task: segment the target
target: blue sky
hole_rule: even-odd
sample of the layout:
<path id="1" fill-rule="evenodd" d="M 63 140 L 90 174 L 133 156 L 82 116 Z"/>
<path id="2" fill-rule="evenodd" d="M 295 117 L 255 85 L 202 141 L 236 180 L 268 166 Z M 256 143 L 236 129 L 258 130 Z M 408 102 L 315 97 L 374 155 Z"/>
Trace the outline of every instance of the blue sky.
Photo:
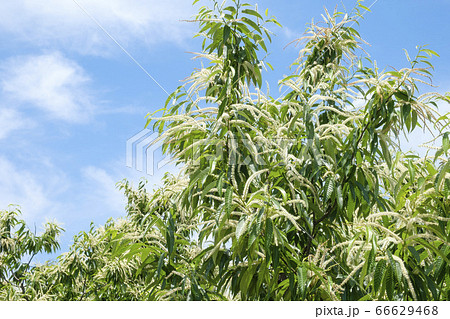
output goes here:
<path id="1" fill-rule="evenodd" d="M 151 185 L 158 184 L 165 171 L 174 169 L 165 165 L 152 176 L 126 166 L 126 141 L 144 128 L 146 114 L 162 107 L 167 95 L 128 55 L 78 6 L 76 2 L 112 36 L 169 92 L 173 91 L 198 63 L 189 52 L 199 52 L 200 40 L 192 38 L 196 30 L 196 24 L 179 21 L 191 18 L 199 6 L 209 3 L 203 0 L 193 8 L 190 0 L 160 1 L 145 0 L 1 0 L 0 8 L 0 209 L 6 209 L 9 204 L 21 205 L 23 217 L 32 227 L 36 223 L 38 230 L 43 221 L 56 219 L 67 230 L 61 239 L 65 251 L 78 231 L 88 229 L 91 221 L 98 225 L 102 224 L 110 217 L 124 216 L 125 199 L 114 185 L 125 177 L 135 183 L 145 176 Z M 432 61 L 436 68 L 433 84 L 439 86 L 435 90 L 441 93 L 450 91 L 450 1 L 428 0 L 365 0 L 365 6 L 372 6 L 372 12 L 366 14 L 358 29 L 363 38 L 371 44 L 366 49 L 381 68 L 392 66 L 399 68 L 407 66 L 403 48 L 414 54 L 416 45 L 426 44 L 441 55 Z M 331 9 L 342 3 L 350 10 L 356 1 L 321 0 L 317 1 L 279 1 L 257 1 L 261 13 L 267 8 L 284 27 L 272 29 L 277 36 L 269 47 L 270 55 L 267 60 L 276 68 L 265 75 L 274 96 L 279 94 L 276 84 L 279 78 L 290 73 L 289 66 L 297 56 L 299 47 L 290 46 L 285 49 L 286 44 L 302 35 L 306 24 L 313 18 L 319 21 L 324 6 Z M 410 149 L 427 140 L 428 136 L 417 130 L 404 148 Z M 442 105 L 441 113 L 450 112 L 448 105 Z"/>

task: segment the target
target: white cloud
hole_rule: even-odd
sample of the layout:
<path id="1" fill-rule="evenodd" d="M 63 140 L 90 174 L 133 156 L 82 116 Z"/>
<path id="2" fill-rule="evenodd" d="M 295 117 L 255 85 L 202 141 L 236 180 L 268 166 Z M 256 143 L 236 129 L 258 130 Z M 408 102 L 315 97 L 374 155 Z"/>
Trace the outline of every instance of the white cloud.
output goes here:
<path id="1" fill-rule="evenodd" d="M 23 114 L 19 113 L 16 109 L 10 109 L 2 107 L 0 110 L 0 140 L 7 138 L 10 134 L 14 131 L 26 130 L 32 128 L 36 124 L 32 120 L 25 118 Z"/>
<path id="2" fill-rule="evenodd" d="M 286 26 L 283 26 L 282 31 L 281 31 L 284 36 L 289 42 L 289 43 L 296 44 L 295 42 L 291 42 L 296 40 L 303 36 L 303 33 L 298 32 Z M 293 45 L 291 46 L 295 47 L 295 45 Z M 298 50 L 297 47 L 296 50 Z"/>
<path id="3" fill-rule="evenodd" d="M 56 208 L 51 199 L 55 195 L 60 191 L 64 189 L 64 183 L 61 183 L 61 177 L 53 171 L 53 174 L 45 174 L 45 178 L 26 169 L 20 168 L 8 159 L 0 155 L 0 209 L 6 209 L 11 204 L 16 205 L 20 205 L 23 215 L 22 217 L 28 220 L 33 220 L 37 219 L 41 221 L 46 218 L 51 218 L 52 213 Z"/>
<path id="4" fill-rule="evenodd" d="M 148 175 L 144 172 L 132 168 L 126 167 L 125 159 L 111 161 L 103 167 L 92 166 L 88 166 L 81 169 L 82 181 L 78 188 L 80 197 L 89 211 L 98 217 L 115 217 L 124 215 L 127 202 L 122 190 L 117 189 L 116 184 L 126 178 L 134 188 L 138 187 L 139 183 L 142 179 L 147 180 L 146 190 L 152 194 L 154 190 L 162 186 L 162 180 L 166 172 L 177 175 L 181 169 L 176 168 L 174 164 L 169 164 L 165 165 L 159 169 L 155 167 L 154 175 Z"/>
<path id="5" fill-rule="evenodd" d="M 57 45 L 83 53 L 91 53 L 104 56 L 104 50 L 114 46 L 111 40 L 76 4 L 73 0 L 48 0 L 44 1 L 28 0 L 16 0 L 14 1 L 0 1 L 0 33 L 12 34 L 16 40 L 23 42 L 46 47 Z M 98 0 L 94 1 L 82 0 L 76 1 L 109 32 L 123 43 L 152 44 L 165 41 L 180 43 L 185 39 L 192 37 L 191 25 L 185 22 L 180 22 L 181 19 L 189 19 L 194 13 L 191 0 L 175 0 L 167 1 L 145 0 Z"/>
<path id="6" fill-rule="evenodd" d="M 8 205 L 18 205 L 22 213 L 22 217 L 30 226 L 35 223 L 38 227 L 47 220 L 55 219 L 63 224 L 69 238 L 82 229 L 80 225 L 88 226 L 90 222 L 103 223 L 110 217 L 116 217 L 124 215 L 126 202 L 123 193 L 115 187 L 119 177 L 101 168 L 90 166 L 81 170 L 81 174 L 70 178 L 51 163 L 42 158 L 37 158 L 20 164 L 16 159 L 0 156 L 0 210 L 8 209 Z"/>
<path id="7" fill-rule="evenodd" d="M 82 122 L 88 120 L 93 112 L 93 105 L 87 85 L 90 80 L 83 69 L 73 61 L 63 57 L 59 52 L 50 54 L 35 56 L 23 56 L 10 59 L 1 65 L 1 73 L 2 77 L 1 86 L 5 94 L 10 98 L 12 102 L 19 102 L 23 105 L 32 106 L 37 108 L 45 112 L 51 117 L 71 122 Z"/>
<path id="8" fill-rule="evenodd" d="M 103 169 L 93 166 L 89 166 L 82 169 L 82 174 L 84 178 L 84 196 L 90 205 L 89 205 L 92 210 L 98 212 L 103 212 L 108 215 L 105 217 L 110 217 L 114 215 L 120 215 L 124 213 L 126 204 L 125 199 L 121 191 L 117 189 L 115 185 L 118 181 L 115 176 L 108 173 Z M 102 207 L 102 209 L 98 208 Z"/>

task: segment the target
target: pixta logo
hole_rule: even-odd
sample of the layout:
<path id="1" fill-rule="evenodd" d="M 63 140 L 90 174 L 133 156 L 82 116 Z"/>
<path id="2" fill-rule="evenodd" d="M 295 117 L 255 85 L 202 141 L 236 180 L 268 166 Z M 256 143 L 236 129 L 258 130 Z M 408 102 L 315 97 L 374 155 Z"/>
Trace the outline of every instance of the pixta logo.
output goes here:
<path id="1" fill-rule="evenodd" d="M 169 163 L 169 157 L 163 155 L 161 151 L 162 145 L 162 141 L 154 142 L 158 139 L 159 134 L 148 129 L 144 129 L 127 140 L 126 145 L 126 167 L 134 168 L 138 171 L 143 172 L 151 176 L 155 174 L 155 165 L 157 170 L 161 169 L 165 165 Z"/>

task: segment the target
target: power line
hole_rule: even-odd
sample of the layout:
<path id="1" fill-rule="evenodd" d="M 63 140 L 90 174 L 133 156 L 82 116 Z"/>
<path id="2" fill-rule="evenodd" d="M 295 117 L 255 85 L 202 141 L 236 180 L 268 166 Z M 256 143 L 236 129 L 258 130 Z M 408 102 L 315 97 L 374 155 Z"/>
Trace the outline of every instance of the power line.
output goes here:
<path id="1" fill-rule="evenodd" d="M 75 0 L 72 1 L 90 18 L 90 19 L 114 42 L 144 73 L 150 78 L 168 95 L 170 95 L 162 85 L 144 68 L 127 50 L 109 33 L 92 15 L 82 6 Z"/>

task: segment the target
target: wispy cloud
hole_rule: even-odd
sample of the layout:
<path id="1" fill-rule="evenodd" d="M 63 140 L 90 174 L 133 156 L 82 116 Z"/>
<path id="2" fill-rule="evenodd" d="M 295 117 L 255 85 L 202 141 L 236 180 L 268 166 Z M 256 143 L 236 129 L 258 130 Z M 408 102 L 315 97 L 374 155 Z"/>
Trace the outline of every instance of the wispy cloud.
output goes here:
<path id="1" fill-rule="evenodd" d="M 16 110 L 0 106 L 0 140 L 4 139 L 8 137 L 15 131 L 24 130 L 28 130 L 34 127 L 35 123 L 31 120 L 24 117 L 25 116 Z"/>
<path id="2" fill-rule="evenodd" d="M 54 204 L 53 199 L 57 194 L 65 189 L 63 178 L 55 169 L 45 172 L 51 174 L 42 174 L 20 167 L 10 160 L 0 155 L 0 209 L 6 209 L 8 205 L 20 205 L 23 213 L 23 217 L 31 221 L 37 220 L 42 221 L 46 218 L 51 218 L 57 208 Z"/>
<path id="3" fill-rule="evenodd" d="M 94 215 L 101 218 L 110 217 L 116 217 L 124 214 L 127 202 L 122 190 L 120 190 L 115 186 L 125 178 L 135 189 L 143 179 L 147 181 L 146 190 L 151 193 L 156 189 L 162 186 L 162 179 L 167 172 L 176 175 L 179 173 L 180 169 L 173 164 L 168 164 L 158 169 L 155 164 L 154 175 L 148 175 L 143 172 L 125 166 L 125 158 L 115 160 L 101 166 L 90 165 L 81 169 L 81 183 L 78 188 L 80 198 Z"/>
<path id="4" fill-rule="evenodd" d="M 294 41 L 302 36 L 303 34 L 292 29 L 286 26 L 283 26 L 282 30 L 282 34 L 289 42 Z"/>
<path id="5" fill-rule="evenodd" d="M 90 79 L 84 70 L 77 63 L 62 56 L 59 52 L 55 53 L 35 56 L 26 56 L 14 57 L 1 64 L 1 74 L 2 76 L 1 87 L 5 95 L 9 98 L 10 104 L 18 104 L 24 107 L 32 107 L 37 108 L 47 113 L 50 117 L 70 122 L 81 122 L 86 121 L 92 116 L 94 107 L 88 87 Z"/>
<path id="6" fill-rule="evenodd" d="M 115 187 L 116 183 L 118 182 L 117 177 L 101 168 L 92 166 L 89 166 L 82 169 L 83 181 L 85 198 L 86 202 L 89 202 L 92 209 L 97 212 L 103 211 L 107 217 L 119 215 L 124 212 L 126 203 L 122 192 Z M 103 210 L 98 208 L 103 207 Z"/>
<path id="7" fill-rule="evenodd" d="M 114 45 L 93 22 L 82 11 L 72 0 L 48 0 L 44 1 L 24 0 L 16 0 L 14 1 L 0 1 L 0 33 L 12 34 L 17 41 L 47 48 L 57 46 L 83 53 L 101 55 L 108 54 L 107 49 L 112 49 Z M 179 20 L 188 18 L 193 14 L 192 1 L 186 0 L 159 1 L 153 0 L 98 0 L 94 1 L 82 0 L 77 0 L 86 10 L 117 38 L 124 43 L 144 44 L 149 45 L 162 42 L 172 42 L 179 43 L 192 36 L 191 26 Z"/>

